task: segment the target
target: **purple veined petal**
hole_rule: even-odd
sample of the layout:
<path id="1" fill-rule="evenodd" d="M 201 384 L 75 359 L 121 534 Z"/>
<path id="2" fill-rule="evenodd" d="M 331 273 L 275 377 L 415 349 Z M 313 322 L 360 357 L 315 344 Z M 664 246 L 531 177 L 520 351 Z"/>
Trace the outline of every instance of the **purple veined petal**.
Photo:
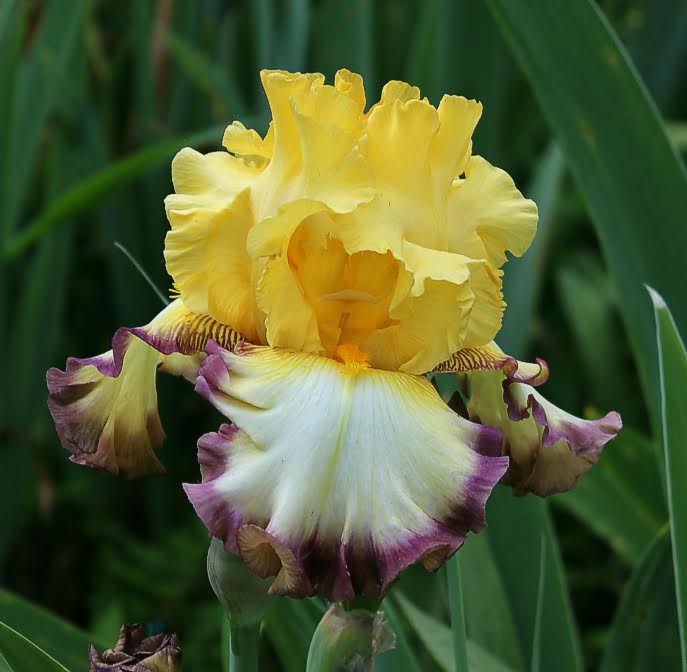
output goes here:
<path id="1" fill-rule="evenodd" d="M 46 375 L 49 394 L 48 405 L 62 444 L 71 454 L 71 461 L 106 471 L 131 477 L 165 471 L 154 451 L 165 439 L 157 408 L 156 375 L 158 370 L 180 375 L 193 382 L 204 355 L 203 349 L 208 339 L 213 338 L 232 348 L 241 337 L 228 326 L 219 324 L 207 316 L 190 313 L 178 299 L 171 304 L 144 327 L 120 328 L 113 337 L 111 350 L 98 356 L 82 359 L 70 358 L 64 371 L 52 367 Z"/>
<path id="2" fill-rule="evenodd" d="M 227 550 L 239 554 L 259 576 L 275 576 L 271 592 L 299 597 L 316 593 L 336 602 L 357 595 L 380 596 L 403 569 L 418 561 L 435 570 L 462 545 L 467 534 L 483 529 L 485 500 L 507 469 L 508 459 L 500 456 L 501 432 L 471 423 L 451 412 L 425 378 L 344 364 L 322 356 L 241 344 L 233 354 L 210 342 L 195 389 L 234 422 L 200 438 L 198 445 L 202 483 L 184 485 L 188 496 L 212 536 L 222 539 Z"/>
<path id="3" fill-rule="evenodd" d="M 470 399 L 467 406 L 471 419 L 501 429 L 504 439 L 504 452 L 512 460 L 503 482 L 511 484 L 518 495 L 530 492 L 545 496 L 569 490 L 586 471 L 597 462 L 604 446 L 617 435 L 623 425 L 619 413 L 612 412 L 596 420 L 581 419 L 559 408 L 547 400 L 532 386 L 507 377 L 502 373 L 490 371 L 474 371 L 466 374 L 470 384 Z"/>
<path id="4" fill-rule="evenodd" d="M 549 372 L 548 365 L 543 359 L 537 358 L 534 363 L 520 361 L 502 351 L 494 341 L 485 346 L 465 348 L 457 351 L 447 360 L 439 364 L 433 369 L 433 373 L 462 373 L 482 371 L 500 372 L 507 380 L 537 386 L 545 383 L 548 378 Z"/>

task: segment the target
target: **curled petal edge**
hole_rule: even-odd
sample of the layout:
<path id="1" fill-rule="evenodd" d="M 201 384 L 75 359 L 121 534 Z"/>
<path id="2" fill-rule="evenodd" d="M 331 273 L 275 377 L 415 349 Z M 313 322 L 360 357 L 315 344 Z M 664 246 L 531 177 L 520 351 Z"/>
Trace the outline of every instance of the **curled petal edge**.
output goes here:
<path id="1" fill-rule="evenodd" d="M 500 456 L 501 432 L 468 422 L 449 410 L 424 378 L 363 368 L 352 370 L 339 362 L 315 355 L 244 345 L 231 354 L 210 342 L 195 389 L 235 422 L 200 438 L 198 446 L 202 483 L 183 485 L 188 497 L 211 535 L 222 540 L 227 551 L 239 554 L 258 576 L 276 576 L 270 592 L 298 597 L 319 594 L 335 602 L 359 595 L 381 596 L 404 568 L 417 562 L 434 571 L 462 545 L 468 532 L 478 532 L 483 526 L 486 499 L 507 468 L 508 459 Z M 365 444 L 368 418 L 385 425 Z M 303 403 L 317 391 L 321 394 L 317 412 Z M 387 459 L 383 438 L 394 445 L 394 460 Z M 431 416 L 424 427 L 416 427 L 428 412 Z M 348 409 L 340 405 L 339 391 Z M 319 445 L 309 439 L 320 436 Z"/>
<path id="2" fill-rule="evenodd" d="M 510 457 L 510 466 L 502 481 L 512 486 L 516 494 L 520 495 L 531 492 L 540 496 L 547 496 L 569 490 L 589 468 L 597 462 L 604 446 L 617 435 L 622 427 L 621 415 L 613 411 L 598 419 L 592 420 L 581 419 L 559 408 L 547 400 L 530 384 L 508 377 L 506 373 L 486 370 L 478 370 L 458 375 L 468 377 L 470 393 L 467 409 L 471 419 L 500 429 L 503 434 L 503 452 Z"/>
<path id="3" fill-rule="evenodd" d="M 179 299 L 171 304 L 146 326 L 118 329 L 112 340 L 112 350 L 90 358 L 68 358 L 65 370 L 50 368 L 46 377 L 49 393 L 48 406 L 62 444 L 71 454 L 71 461 L 111 473 L 134 477 L 165 472 L 154 451 L 165 439 L 157 408 L 156 375 L 158 369 L 195 381 L 207 340 L 213 338 L 221 341 L 228 347 L 234 347 L 241 337 L 227 326 L 189 312 Z"/>
<path id="4" fill-rule="evenodd" d="M 479 347 L 464 348 L 457 351 L 449 358 L 435 367 L 431 373 L 465 373 L 479 371 L 501 372 L 507 381 L 522 383 L 534 386 L 540 386 L 548 380 L 549 370 L 547 363 L 543 359 L 537 358 L 534 363 L 520 361 L 502 351 L 494 341 L 485 346 Z"/>

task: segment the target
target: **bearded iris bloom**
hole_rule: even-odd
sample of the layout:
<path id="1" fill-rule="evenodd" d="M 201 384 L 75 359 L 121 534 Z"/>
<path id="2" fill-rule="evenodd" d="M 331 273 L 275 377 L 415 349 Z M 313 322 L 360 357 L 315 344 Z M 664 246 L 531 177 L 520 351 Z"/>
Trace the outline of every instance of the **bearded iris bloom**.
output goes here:
<path id="1" fill-rule="evenodd" d="M 434 570 L 462 545 L 467 534 L 483 528 L 485 500 L 502 478 L 521 492 L 551 493 L 567 489 L 596 460 L 603 445 L 621 429 L 615 412 L 597 421 L 580 420 L 548 403 L 535 389 L 549 376 L 545 362 L 522 363 L 502 352 L 495 343 L 503 315 L 502 276 L 507 254 L 523 255 L 536 233 L 537 208 L 517 190 L 510 176 L 473 153 L 471 136 L 483 110 L 479 102 L 445 95 L 436 109 L 411 85 L 391 81 L 368 111 L 361 77 L 343 69 L 329 86 L 321 75 L 265 71 L 261 76 L 273 118 L 264 138 L 235 121 L 224 133 L 224 151 L 204 155 L 184 148 L 171 164 L 175 192 L 165 200 L 171 229 L 165 242 L 165 260 L 178 298 L 144 327 L 118 330 L 109 353 L 88 359 L 70 359 L 65 370 L 48 372 L 49 405 L 62 441 L 76 462 L 133 477 L 163 469 L 154 451 L 164 438 L 156 405 L 155 379 L 158 369 L 185 377 L 232 422 L 200 438 L 197 448 L 203 482 L 184 486 L 190 501 L 210 532 L 260 576 L 275 576 L 270 592 L 300 597 L 317 593 L 334 601 L 382 594 L 403 569 L 417 561 Z M 453 371 L 471 389 L 466 420 L 446 406 L 424 374 Z"/>

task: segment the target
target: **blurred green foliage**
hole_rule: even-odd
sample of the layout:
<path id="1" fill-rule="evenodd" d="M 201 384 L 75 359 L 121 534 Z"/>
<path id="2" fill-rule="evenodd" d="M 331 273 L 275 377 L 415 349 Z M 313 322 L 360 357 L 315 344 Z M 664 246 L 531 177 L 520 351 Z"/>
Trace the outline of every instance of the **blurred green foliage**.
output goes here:
<path id="1" fill-rule="evenodd" d="M 668 301 L 684 291 L 683 267 L 659 259 L 657 249 L 684 255 L 669 237 L 671 210 L 660 201 L 653 210 L 643 178 L 666 181 L 665 194 L 680 189 L 676 176 L 656 174 L 662 137 L 639 97 L 618 100 L 597 81 L 584 81 L 585 66 L 593 72 L 594 54 L 556 66 L 556 56 L 587 43 L 557 14 L 568 41 L 542 36 L 537 54 L 515 15 L 528 3 L 466 0 L 242 0 L 128 0 L 2 0 L 0 6 L 0 336 L 5 380 L 0 408 L 0 577 L 0 620 L 21 631 L 71 669 L 81 670 L 74 653 L 84 641 L 113 645 L 120 623 L 138 621 L 179 633 L 189 670 L 222 669 L 222 617 L 205 575 L 206 534 L 184 496 L 179 483 L 198 480 L 195 438 L 218 425 L 218 416 L 179 379 L 159 380 L 160 408 L 168 439 L 160 454 L 169 474 L 140 482 L 123 481 L 69 464 L 57 440 L 45 403 L 44 370 L 71 355 L 85 356 L 105 351 L 117 326 L 145 324 L 158 310 L 159 300 L 114 243 L 123 245 L 163 291 L 170 285 L 161 255 L 167 224 L 161 199 L 171 191 L 169 160 L 186 143 L 206 151 L 218 147 L 223 127 L 236 117 L 263 132 L 269 116 L 257 73 L 263 67 L 324 72 L 329 79 L 340 66 L 362 73 L 371 100 L 389 78 L 413 81 L 435 103 L 445 91 L 481 99 L 485 111 L 474 140 L 475 151 L 508 171 L 541 208 L 540 235 L 531 252 L 506 267 L 507 314 L 502 345 L 518 356 L 545 356 L 553 372 L 546 396 L 578 414 L 618 409 L 627 428 L 575 490 L 546 502 L 498 488 L 488 508 L 489 531 L 468 541 L 460 556 L 470 670 L 585 669 L 678 669 L 680 655 L 662 474 L 662 451 L 649 380 L 653 377 L 644 312 L 651 308 L 632 283 L 634 268 L 655 265 Z M 683 0 L 608 0 L 600 3 L 588 33 L 602 40 L 607 20 L 630 59 L 683 150 L 687 117 L 687 6 Z M 399 639 L 396 650 L 379 658 L 378 670 L 454 670 L 446 583 L 413 567 L 390 593 L 384 607 Z M 612 130 L 601 141 L 623 142 L 608 181 L 595 186 L 564 117 L 568 105 L 592 93 L 602 101 L 598 119 L 612 126 L 615 106 L 638 101 L 635 124 Z M 324 609 L 322 602 L 281 600 L 263 625 L 263 669 L 303 671 L 309 640 Z M 79 626 L 72 630 L 14 596 L 19 595 Z M 587 0 L 576 0 L 568 20 L 586 21 Z M 685 236 L 685 211 L 674 212 L 675 237 Z M 49 631 L 64 642 L 63 651 L 51 649 Z M 685 302 L 674 308 L 681 330 Z M 618 90 L 633 89 L 625 79 Z"/>

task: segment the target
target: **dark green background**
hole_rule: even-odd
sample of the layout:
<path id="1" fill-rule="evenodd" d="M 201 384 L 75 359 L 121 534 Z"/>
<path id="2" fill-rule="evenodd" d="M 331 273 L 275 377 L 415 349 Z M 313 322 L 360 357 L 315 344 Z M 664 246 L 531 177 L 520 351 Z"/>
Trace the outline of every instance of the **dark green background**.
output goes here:
<path id="1" fill-rule="evenodd" d="M 171 189 L 170 160 L 187 138 L 198 150 L 219 148 L 223 128 L 236 117 L 263 133 L 269 117 L 257 74 L 262 67 L 322 71 L 329 79 L 340 66 L 363 73 L 370 102 L 389 78 L 416 83 L 435 104 L 444 92 L 476 97 L 485 104 L 473 150 L 507 170 L 541 208 L 538 242 L 525 258 L 505 266 L 508 311 L 500 343 L 514 355 L 545 357 L 553 370 L 545 395 L 578 415 L 620 410 L 627 428 L 575 491 L 544 503 L 532 497 L 517 499 L 501 487 L 490 504 L 488 532 L 470 540 L 461 554 L 469 638 L 480 647 L 473 659 L 476 670 L 497 669 L 485 651 L 512 669 L 528 669 L 537 645 L 535 617 L 541 567 L 545 568 L 542 669 L 598 669 L 606 650 L 605 669 L 673 669 L 679 660 L 670 560 L 665 541 L 666 513 L 659 470 L 652 362 L 641 282 L 656 280 L 679 318 L 684 314 L 684 265 L 673 263 L 685 233 L 687 212 L 668 196 L 686 183 L 670 162 L 662 128 L 622 67 L 604 79 L 603 63 L 615 67 L 604 18 L 608 20 L 660 112 L 672 141 L 687 147 L 687 4 L 680 0 L 617 0 L 591 5 L 585 0 L 527 2 L 336 0 L 278 2 L 64 0 L 0 2 L 0 341 L 3 371 L 0 416 L 0 572 L 3 586 L 78 625 L 99 643 L 113 644 L 120 622 L 138 621 L 179 633 L 189 670 L 220 669 L 221 615 L 205 577 L 206 534 L 184 496 L 179 483 L 198 480 L 194 441 L 220 420 L 183 380 L 159 380 L 161 417 L 169 438 L 160 453 L 168 475 L 131 483 L 71 465 L 54 432 L 46 406 L 45 369 L 63 365 L 67 355 L 86 356 L 106 351 L 116 327 L 142 325 L 161 309 L 160 301 L 114 243 L 123 244 L 165 293 L 170 285 L 161 255 L 167 225 L 162 200 Z M 387 669 L 448 669 L 443 629 L 428 617 L 447 624 L 448 606 L 443 579 L 413 568 L 387 600 L 387 612 L 400 636 L 397 653 L 387 655 Z M 322 604 L 283 601 L 271 613 L 263 638 L 264 670 L 300 670 Z M 11 595 L 0 594 L 0 619 L 39 640 L 49 626 L 24 613 Z M 599 136 L 588 157 L 575 125 L 581 120 Z M 637 599 L 613 619 L 632 571 L 641 568 L 631 585 Z M 60 635 L 72 661 L 82 639 Z M 618 640 L 617 618 L 623 618 L 627 641 Z M 617 667 L 623 653 L 636 667 Z"/>

